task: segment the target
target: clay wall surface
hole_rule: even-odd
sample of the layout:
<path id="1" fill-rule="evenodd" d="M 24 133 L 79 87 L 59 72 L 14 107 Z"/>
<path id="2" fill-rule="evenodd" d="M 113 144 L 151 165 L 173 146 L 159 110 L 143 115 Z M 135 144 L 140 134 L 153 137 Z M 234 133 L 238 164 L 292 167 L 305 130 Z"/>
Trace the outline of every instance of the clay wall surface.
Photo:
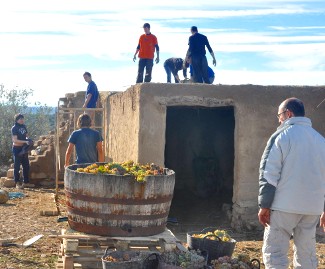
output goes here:
<path id="1" fill-rule="evenodd" d="M 140 89 L 138 84 L 126 91 L 114 94 L 109 97 L 106 102 L 106 120 L 107 118 L 105 137 L 106 142 L 105 144 L 106 160 L 119 162 L 123 161 L 132 160 L 138 162 L 139 160 L 139 147 L 138 143 L 139 139 L 139 93 Z"/>
<path id="2" fill-rule="evenodd" d="M 226 85 L 180 84 L 152 83 L 136 84 L 125 92 L 111 96 L 108 100 L 109 111 L 107 115 L 109 119 L 108 129 L 110 133 L 108 142 L 109 156 L 115 161 L 122 161 L 130 159 L 144 163 L 153 162 L 160 165 L 164 165 L 165 136 L 166 120 L 166 107 L 171 106 L 193 106 L 212 107 L 233 106 L 235 119 L 234 143 L 235 153 L 234 168 L 233 205 L 233 221 L 235 226 L 246 226 L 255 225 L 250 219 L 256 220 L 258 187 L 258 172 L 260 159 L 268 139 L 278 126 L 277 112 L 279 104 L 285 99 L 293 96 L 301 99 L 305 103 L 306 115 L 313 121 L 313 127 L 325 136 L 325 102 L 321 103 L 325 96 L 325 87 L 290 86 Z"/>

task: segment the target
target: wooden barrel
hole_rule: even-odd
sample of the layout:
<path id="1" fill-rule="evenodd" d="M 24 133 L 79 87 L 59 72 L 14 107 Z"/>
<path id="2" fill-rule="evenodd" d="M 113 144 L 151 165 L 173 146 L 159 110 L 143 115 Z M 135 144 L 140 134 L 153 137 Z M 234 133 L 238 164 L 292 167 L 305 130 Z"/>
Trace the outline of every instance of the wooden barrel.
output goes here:
<path id="1" fill-rule="evenodd" d="M 71 228 L 78 231 L 93 234 L 107 236 L 147 236 L 162 233 L 165 229 L 173 194 L 175 182 L 175 172 L 167 168 L 165 175 L 151 176 L 146 177 L 146 181 L 141 183 L 136 181 L 133 176 L 123 176 L 104 174 L 92 174 L 75 171 L 78 167 L 82 168 L 88 165 L 71 165 L 66 168 L 64 179 L 68 217 L 68 221 Z"/>

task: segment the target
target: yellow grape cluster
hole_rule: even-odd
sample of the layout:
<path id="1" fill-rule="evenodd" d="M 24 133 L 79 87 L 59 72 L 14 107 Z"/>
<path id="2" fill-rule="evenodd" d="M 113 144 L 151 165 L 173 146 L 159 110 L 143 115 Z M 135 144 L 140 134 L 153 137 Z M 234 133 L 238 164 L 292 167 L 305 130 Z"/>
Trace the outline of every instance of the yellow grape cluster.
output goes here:
<path id="1" fill-rule="evenodd" d="M 219 237 L 222 242 L 227 242 L 231 240 L 231 238 L 227 232 L 228 231 L 223 230 L 219 230 L 217 229 L 212 232 L 201 233 L 197 234 L 193 234 L 192 237 L 197 238 L 202 238 L 200 239 L 206 238 L 210 240 L 219 240 Z"/>
<path id="2" fill-rule="evenodd" d="M 146 176 L 150 176 L 163 175 L 164 173 L 164 169 L 154 164 L 146 164 L 144 165 L 138 164 L 132 161 L 127 161 L 120 163 L 115 162 L 104 164 L 99 165 L 95 163 L 88 166 L 84 168 L 77 168 L 77 172 L 96 174 L 100 173 L 101 174 L 126 175 L 133 175 L 138 182 L 144 182 Z"/>

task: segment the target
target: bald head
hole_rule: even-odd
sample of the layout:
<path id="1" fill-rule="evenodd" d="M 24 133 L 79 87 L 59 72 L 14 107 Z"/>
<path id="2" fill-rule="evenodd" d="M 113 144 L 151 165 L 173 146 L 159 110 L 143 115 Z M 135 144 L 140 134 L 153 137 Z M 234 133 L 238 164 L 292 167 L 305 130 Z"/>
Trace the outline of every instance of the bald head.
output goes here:
<path id="1" fill-rule="evenodd" d="M 287 110 L 291 112 L 292 112 L 295 117 L 304 117 L 305 115 L 305 111 L 303 102 L 299 99 L 294 97 L 291 97 L 282 102 L 279 107 L 279 111 L 281 108 L 281 111 Z"/>

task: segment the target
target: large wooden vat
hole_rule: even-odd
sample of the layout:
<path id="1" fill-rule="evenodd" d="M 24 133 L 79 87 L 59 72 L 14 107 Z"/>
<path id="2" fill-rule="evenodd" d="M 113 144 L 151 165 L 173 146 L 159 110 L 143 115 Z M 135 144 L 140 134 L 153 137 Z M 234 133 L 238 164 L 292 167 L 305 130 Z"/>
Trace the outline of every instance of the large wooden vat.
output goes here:
<path id="1" fill-rule="evenodd" d="M 68 221 L 71 228 L 78 231 L 92 234 L 108 236 L 147 236 L 162 233 L 165 229 L 173 194 L 175 182 L 175 172 L 166 168 L 166 175 L 152 176 L 147 177 L 145 182 L 139 183 L 131 176 L 121 176 L 105 174 L 92 174 L 75 171 L 77 168 L 87 166 L 85 165 L 70 165 L 65 170 L 64 180 L 68 215 Z"/>

